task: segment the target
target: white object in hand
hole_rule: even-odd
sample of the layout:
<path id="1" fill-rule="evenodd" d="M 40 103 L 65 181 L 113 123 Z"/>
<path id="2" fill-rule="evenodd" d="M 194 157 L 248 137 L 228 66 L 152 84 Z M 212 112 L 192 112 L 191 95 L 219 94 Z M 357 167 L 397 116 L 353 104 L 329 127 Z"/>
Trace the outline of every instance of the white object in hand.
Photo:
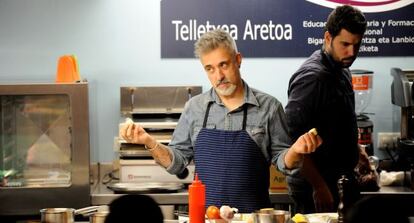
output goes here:
<path id="1" fill-rule="evenodd" d="M 126 118 L 125 120 L 125 124 L 134 124 L 134 121 L 130 118 Z"/>
<path id="2" fill-rule="evenodd" d="M 308 131 L 310 133 L 314 135 L 315 136 L 319 135 L 318 134 L 317 129 L 316 128 L 312 128 L 312 129 Z"/>
<path id="3" fill-rule="evenodd" d="M 119 125 L 120 129 L 122 129 L 129 125 L 134 124 L 134 121 L 130 118 L 126 118 L 124 123 L 122 123 Z M 119 138 L 121 139 L 123 139 L 127 140 L 121 135 L 121 131 L 119 131 Z"/>

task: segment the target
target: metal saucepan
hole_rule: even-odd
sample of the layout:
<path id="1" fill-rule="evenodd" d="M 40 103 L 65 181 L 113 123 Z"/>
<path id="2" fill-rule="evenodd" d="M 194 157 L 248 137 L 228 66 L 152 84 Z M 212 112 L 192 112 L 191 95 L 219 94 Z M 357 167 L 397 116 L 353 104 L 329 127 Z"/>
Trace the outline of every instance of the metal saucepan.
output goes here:
<path id="1" fill-rule="evenodd" d="M 91 223 L 104 223 L 106 216 L 110 213 L 107 211 L 100 211 L 96 212 L 91 215 L 90 214 L 89 221 Z"/>
<path id="2" fill-rule="evenodd" d="M 74 223 L 74 219 L 75 215 L 91 216 L 95 213 L 97 213 L 99 209 L 103 209 L 102 208 L 101 206 L 92 206 L 88 207 L 79 209 L 67 208 L 48 208 L 42 209 L 40 210 L 41 216 L 41 223 Z M 104 212 L 103 210 L 102 213 Z"/>

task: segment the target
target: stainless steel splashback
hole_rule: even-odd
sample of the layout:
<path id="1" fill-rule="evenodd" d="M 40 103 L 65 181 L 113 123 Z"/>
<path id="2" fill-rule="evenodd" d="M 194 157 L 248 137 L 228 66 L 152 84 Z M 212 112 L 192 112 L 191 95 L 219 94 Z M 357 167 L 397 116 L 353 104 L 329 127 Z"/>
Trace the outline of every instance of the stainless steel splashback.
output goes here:
<path id="1" fill-rule="evenodd" d="M 413 88 L 414 74 L 414 70 L 402 70 L 399 68 L 392 68 L 391 70 L 391 74 L 393 77 L 393 81 L 391 87 L 391 97 L 392 103 L 403 108 L 407 107 L 414 106 L 414 95 Z"/>
<path id="2" fill-rule="evenodd" d="M 202 89 L 201 86 L 158 86 L 154 87 L 121 87 L 121 114 L 124 116 L 129 116 L 135 114 L 180 114 L 183 110 L 185 104 L 188 99 L 196 95 L 201 93 Z"/>
<path id="3" fill-rule="evenodd" d="M 414 140 L 414 92 L 413 88 L 414 76 L 414 70 L 402 70 L 399 68 L 391 68 L 391 74 L 393 77 L 393 81 L 391 87 L 391 100 L 394 105 L 401 107 L 401 139 L 405 139 Z"/>

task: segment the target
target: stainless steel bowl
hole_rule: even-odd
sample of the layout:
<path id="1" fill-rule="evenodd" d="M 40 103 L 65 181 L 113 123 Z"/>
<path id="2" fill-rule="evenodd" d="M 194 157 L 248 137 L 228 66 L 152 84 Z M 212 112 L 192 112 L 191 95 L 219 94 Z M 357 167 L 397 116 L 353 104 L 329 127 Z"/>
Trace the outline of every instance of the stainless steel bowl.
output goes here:
<path id="1" fill-rule="evenodd" d="M 257 211 L 252 213 L 252 218 L 254 223 L 286 223 L 290 221 L 291 216 L 289 211 L 281 210 L 269 210 L 271 209 L 264 211 Z"/>

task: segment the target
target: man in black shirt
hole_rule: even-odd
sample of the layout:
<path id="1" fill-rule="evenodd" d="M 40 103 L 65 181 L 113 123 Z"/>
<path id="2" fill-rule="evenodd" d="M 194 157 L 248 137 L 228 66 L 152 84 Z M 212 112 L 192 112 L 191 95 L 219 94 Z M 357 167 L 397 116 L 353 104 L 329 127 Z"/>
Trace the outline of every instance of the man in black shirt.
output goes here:
<path id="1" fill-rule="evenodd" d="M 351 180 L 353 176 L 353 170 L 358 161 L 357 126 L 355 111 L 354 93 L 349 68 L 356 58 L 366 27 L 366 21 L 364 16 L 359 10 L 347 5 L 337 7 L 329 16 L 325 28 L 323 48 L 314 52 L 290 79 L 288 91 L 288 103 L 285 110 L 287 115 L 290 135 L 295 139 L 310 129 L 315 127 L 323 140 L 322 145 L 313 153 L 303 156 L 303 164 L 298 175 L 288 175 L 287 179 L 291 196 L 295 202 L 293 213 L 332 212 L 337 210 L 338 200 L 337 181 L 341 175 L 347 175 Z"/>

